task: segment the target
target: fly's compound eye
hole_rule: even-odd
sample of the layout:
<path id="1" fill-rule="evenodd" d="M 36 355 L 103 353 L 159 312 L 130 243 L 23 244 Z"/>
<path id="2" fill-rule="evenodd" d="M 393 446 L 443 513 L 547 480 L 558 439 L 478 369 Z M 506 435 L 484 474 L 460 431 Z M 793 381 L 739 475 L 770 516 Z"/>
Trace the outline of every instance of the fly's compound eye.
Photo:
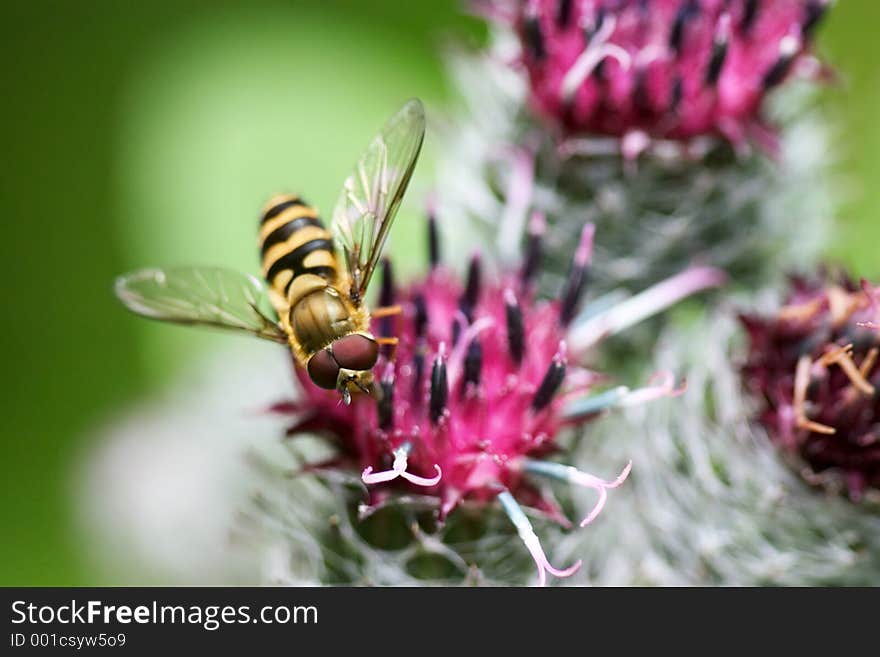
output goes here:
<path id="1" fill-rule="evenodd" d="M 379 346 L 375 340 L 359 334 L 351 334 L 333 342 L 332 347 L 333 356 L 340 367 L 346 369 L 357 371 L 366 371 L 371 370 L 378 360 Z"/>
<path id="2" fill-rule="evenodd" d="M 313 355 L 309 361 L 307 368 L 310 377 L 315 384 L 322 388 L 332 390 L 336 388 L 338 374 L 340 367 L 330 352 L 326 349 L 322 349 Z"/>

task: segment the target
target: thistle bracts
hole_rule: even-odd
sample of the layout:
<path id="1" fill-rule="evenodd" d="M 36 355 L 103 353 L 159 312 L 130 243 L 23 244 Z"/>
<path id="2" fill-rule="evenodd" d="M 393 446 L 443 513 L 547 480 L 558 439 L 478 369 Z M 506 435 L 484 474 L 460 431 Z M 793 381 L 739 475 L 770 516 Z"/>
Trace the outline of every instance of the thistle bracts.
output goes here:
<path id="1" fill-rule="evenodd" d="M 880 499 L 880 366 L 880 334 L 871 328 L 880 320 L 876 293 L 866 282 L 860 287 L 843 275 L 822 274 L 815 278 L 794 278 L 785 305 L 769 315 L 749 314 L 742 317 L 750 339 L 749 355 L 743 373 L 746 386 L 761 402 L 760 419 L 774 443 L 793 456 L 797 467 L 808 481 L 841 490 L 856 502 L 867 495 Z"/>

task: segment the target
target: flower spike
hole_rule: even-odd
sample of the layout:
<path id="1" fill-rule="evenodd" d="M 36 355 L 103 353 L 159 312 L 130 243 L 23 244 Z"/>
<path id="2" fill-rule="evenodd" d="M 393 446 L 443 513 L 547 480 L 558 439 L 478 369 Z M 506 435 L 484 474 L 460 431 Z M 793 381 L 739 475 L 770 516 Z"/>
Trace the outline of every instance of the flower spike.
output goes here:
<path id="1" fill-rule="evenodd" d="M 580 527 L 584 527 L 592 522 L 602 511 L 607 501 L 607 490 L 619 487 L 627 479 L 632 467 L 632 461 L 628 462 L 626 466 L 614 480 L 607 481 L 568 465 L 552 462 L 528 459 L 523 466 L 526 472 L 549 477 L 561 481 L 587 488 L 591 488 L 597 491 L 599 498 L 589 513 L 580 523 Z"/>
<path id="2" fill-rule="evenodd" d="M 541 411 L 551 402 L 565 379 L 567 365 L 566 354 L 566 345 L 564 341 L 559 344 L 558 349 L 539 386 L 532 400 L 532 407 L 536 413 Z"/>
<path id="3" fill-rule="evenodd" d="M 654 374 L 649 380 L 648 386 L 633 390 L 625 386 L 620 386 L 595 394 L 576 394 L 571 396 L 566 401 L 564 413 L 567 419 L 575 419 L 582 418 L 615 408 L 634 406 L 643 404 L 667 397 L 676 397 L 682 394 L 686 389 L 686 382 L 676 387 L 674 376 L 671 372 L 662 371 Z"/>
<path id="4" fill-rule="evenodd" d="M 569 332 L 569 344 L 575 353 L 582 353 L 607 336 L 616 334 L 670 307 L 679 301 L 697 292 L 723 285 L 726 281 L 726 275 L 721 271 L 712 267 L 693 266 L 639 293 L 601 313 L 583 321 L 576 317 Z"/>
<path id="5" fill-rule="evenodd" d="M 535 165 L 535 156 L 531 151 L 525 148 L 511 148 L 500 155 L 510 163 L 510 173 L 506 195 L 506 200 L 500 221 L 499 242 L 499 251 L 503 258 L 510 262 L 515 260 L 519 251 L 519 245 L 527 224 L 529 206 L 531 202 L 534 187 Z"/>
<path id="6" fill-rule="evenodd" d="M 567 419 L 576 419 L 583 418 L 600 413 L 620 405 L 623 400 L 630 394 L 630 389 L 625 386 L 620 386 L 595 394 L 580 395 L 567 400 L 564 413 Z"/>
<path id="7" fill-rule="evenodd" d="M 674 375 L 670 372 L 666 371 L 656 372 L 649 380 L 647 387 L 631 391 L 620 401 L 620 406 L 632 406 L 646 403 L 667 397 L 676 397 L 684 393 L 687 384 L 683 382 L 680 386 L 676 387 Z"/>
<path id="8" fill-rule="evenodd" d="M 610 57 L 616 60 L 622 68 L 627 69 L 631 66 L 631 57 L 626 50 L 614 44 L 608 43 L 608 39 L 614 31 L 616 26 L 616 21 L 612 16 L 601 22 L 600 27 L 594 34 L 587 46 L 564 76 L 560 88 L 560 98 L 565 103 L 570 103 L 573 97 L 585 80 L 594 72 L 604 59 Z"/>
<path id="9" fill-rule="evenodd" d="M 432 366 L 429 406 L 430 410 L 430 419 L 432 423 L 436 425 L 444 414 L 448 397 L 448 383 L 447 370 L 444 349 L 442 342 Z"/>
<path id="10" fill-rule="evenodd" d="M 508 350 L 510 355 L 514 362 L 518 365 L 522 362 L 525 351 L 525 329 L 523 323 L 523 319 L 522 312 L 516 297 L 511 289 L 507 288 L 504 292 L 505 310 L 505 314 L 507 333 Z"/>
<path id="11" fill-rule="evenodd" d="M 548 572 L 557 577 L 564 578 L 572 575 L 579 570 L 582 564 L 581 560 L 576 561 L 573 565 L 565 569 L 557 569 L 550 564 L 547 558 L 530 522 L 520 506 L 507 489 L 498 494 L 498 499 L 509 518 L 515 527 L 521 539 L 533 558 L 538 569 L 539 586 L 546 586 L 546 573 Z"/>
<path id="12" fill-rule="evenodd" d="M 574 317 L 580 300 L 588 281 L 590 261 L 592 256 L 595 228 L 594 224 L 586 224 L 582 230 L 581 234 L 571 267 L 560 297 L 560 322 L 564 325 L 568 325 Z"/>
<path id="13" fill-rule="evenodd" d="M 530 283 L 538 271 L 542 261 L 544 236 L 547 228 L 546 223 L 546 219 L 543 213 L 534 211 L 529 222 L 527 241 L 525 248 L 525 254 L 521 271 L 521 279 L 524 285 Z"/>
<path id="14" fill-rule="evenodd" d="M 437 203 L 433 192 L 428 198 L 426 205 L 428 232 L 428 243 L 429 261 L 431 269 L 435 268 L 440 264 L 441 258 L 441 249 L 437 226 Z"/>

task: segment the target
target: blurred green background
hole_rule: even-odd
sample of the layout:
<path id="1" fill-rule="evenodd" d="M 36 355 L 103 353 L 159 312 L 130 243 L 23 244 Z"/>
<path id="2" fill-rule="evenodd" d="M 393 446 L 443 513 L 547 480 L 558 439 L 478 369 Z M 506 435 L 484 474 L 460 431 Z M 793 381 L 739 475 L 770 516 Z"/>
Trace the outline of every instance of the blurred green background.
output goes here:
<path id="1" fill-rule="evenodd" d="M 438 53 L 446 38 L 479 41 L 482 26 L 458 13 L 455 0 L 412 3 L 385 1 L 232 2 L 185 0 L 57 2 L 37 1 L 4 3 L 0 52 L 4 97 L 0 109 L 3 155 L 1 180 L 5 234 L 0 247 L 5 314 L 0 342 L 6 382 L 2 390 L 2 538 L 0 542 L 0 585 L 64 585 L 106 583 L 91 570 L 74 517 L 71 469 L 88 447 L 88 432 L 116 409 L 159 389 L 199 353 L 226 338 L 165 328 L 131 318 L 114 301 L 109 287 L 115 274 L 146 264 L 213 263 L 256 271 L 254 222 L 258 208 L 276 190 L 302 191 L 326 212 L 348 167 L 376 128 L 406 97 L 419 96 L 431 107 L 439 107 L 450 94 Z M 846 200 L 829 253 L 868 277 L 880 274 L 880 90 L 880 73 L 870 44 L 880 20 L 880 2 L 851 0 L 837 5 L 821 31 L 820 50 L 842 71 L 842 84 L 823 93 L 838 127 L 841 160 L 837 171 L 846 183 Z M 398 222 L 393 247 L 406 266 L 415 267 L 422 256 L 405 221 Z M 430 178 L 430 149 L 415 187 L 423 192 Z"/>

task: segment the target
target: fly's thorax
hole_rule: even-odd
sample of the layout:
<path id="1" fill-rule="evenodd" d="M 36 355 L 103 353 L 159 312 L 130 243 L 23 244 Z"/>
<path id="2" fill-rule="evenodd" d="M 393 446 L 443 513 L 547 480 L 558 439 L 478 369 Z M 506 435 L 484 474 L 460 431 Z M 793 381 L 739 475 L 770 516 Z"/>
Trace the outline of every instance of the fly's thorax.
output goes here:
<path id="1" fill-rule="evenodd" d="M 308 353 L 313 353 L 327 346 L 339 338 L 357 330 L 350 311 L 350 303 L 334 288 L 325 284 L 325 286 L 302 297 L 290 307 L 289 322 L 291 333 L 304 351 Z"/>

